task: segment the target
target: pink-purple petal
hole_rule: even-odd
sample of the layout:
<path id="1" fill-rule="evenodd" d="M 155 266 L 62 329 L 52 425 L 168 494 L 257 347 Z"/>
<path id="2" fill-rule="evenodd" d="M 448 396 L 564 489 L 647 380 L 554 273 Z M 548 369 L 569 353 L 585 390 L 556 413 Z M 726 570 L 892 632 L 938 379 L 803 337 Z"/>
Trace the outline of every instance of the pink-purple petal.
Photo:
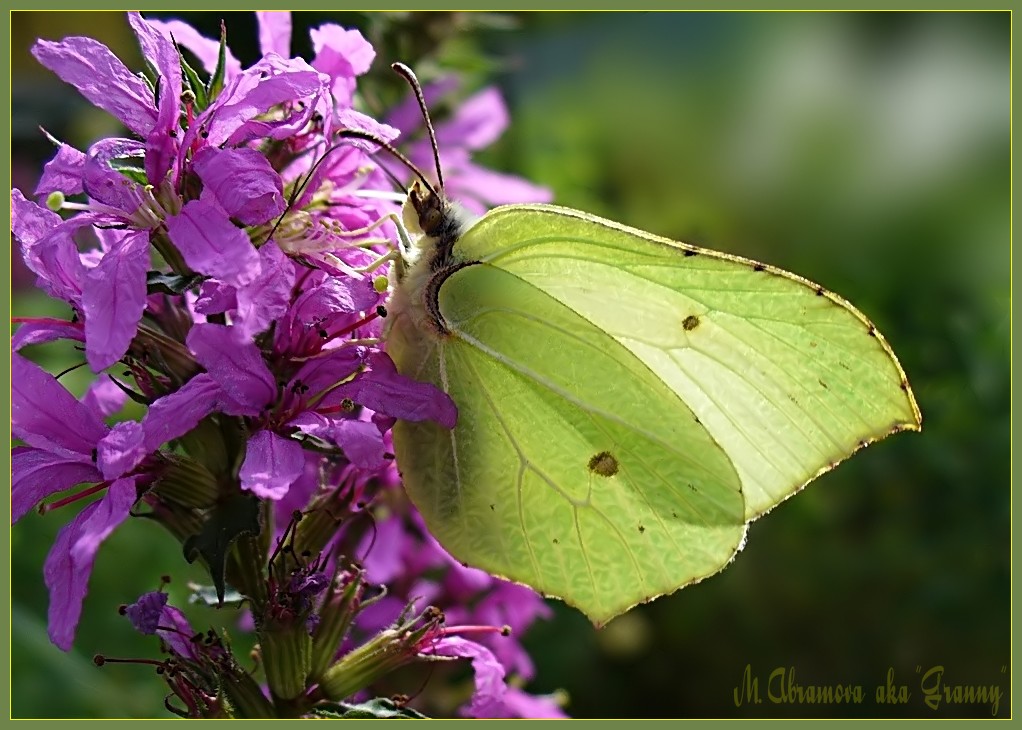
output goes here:
<path id="1" fill-rule="evenodd" d="M 292 31 L 292 21 L 290 11 L 256 11 L 260 52 L 264 55 L 272 52 L 286 58 L 292 54 L 290 50 Z"/>
<path id="2" fill-rule="evenodd" d="M 57 154 L 45 165 L 41 176 L 35 190 L 36 196 L 45 196 L 55 191 L 59 191 L 67 196 L 79 194 L 83 191 L 83 179 L 86 154 L 71 146 L 63 143 L 58 148 Z"/>
<path id="3" fill-rule="evenodd" d="M 353 95 L 356 84 L 355 77 L 364 73 L 368 70 L 375 56 L 375 51 L 358 30 L 346 30 L 338 25 L 329 23 L 310 30 L 315 57 L 312 62 L 313 67 L 331 77 L 331 90 L 340 108 L 351 106 Z"/>
<path id="4" fill-rule="evenodd" d="M 134 421 L 124 421 L 116 424 L 111 430 L 99 443 L 97 450 L 99 468 L 105 480 L 113 480 L 131 471 L 143 460 L 147 453 L 143 425 Z"/>
<path id="5" fill-rule="evenodd" d="M 370 583 L 386 584 L 404 574 L 407 568 L 405 557 L 405 550 L 414 550 L 416 546 L 405 529 L 403 519 L 399 516 L 377 521 L 375 529 L 366 532 L 355 553 L 361 558 L 361 562 L 366 571 L 366 578 Z"/>
<path id="6" fill-rule="evenodd" d="M 133 214 L 141 205 L 141 187 L 112 166 L 127 160 L 140 163 L 144 160 L 146 153 L 145 145 L 135 140 L 120 138 L 106 138 L 98 141 L 89 147 L 83 170 L 83 186 L 86 193 L 91 197 L 129 215 Z"/>
<path id="7" fill-rule="evenodd" d="M 157 634 L 177 655 L 194 660 L 198 660 L 198 653 L 196 649 L 196 642 L 191 639 L 195 633 L 181 610 L 173 606 L 167 605 L 162 611 L 159 623 L 161 628 L 157 628 Z"/>
<path id="8" fill-rule="evenodd" d="M 218 278 L 233 286 L 242 286 L 254 280 L 260 271 L 258 252 L 245 232 L 232 223 L 227 213 L 211 198 L 204 193 L 200 199 L 186 203 L 178 215 L 168 216 L 166 223 L 170 239 L 190 267 L 196 271 Z"/>
<path id="9" fill-rule="evenodd" d="M 63 449 L 80 454 L 89 455 L 106 433 L 108 427 L 51 375 L 29 360 L 16 353 L 11 358 L 11 375 L 12 381 L 11 402 L 12 432 L 28 444 L 42 449 Z"/>
<path id="10" fill-rule="evenodd" d="M 49 496 L 83 483 L 101 481 L 101 474 L 87 456 L 68 453 L 62 456 L 51 451 L 29 447 L 17 447 L 11 451 L 12 485 L 11 503 L 12 515 L 12 524 L 33 509 L 44 499 Z"/>
<path id="11" fill-rule="evenodd" d="M 112 483 L 103 498 L 87 506 L 70 522 L 61 529 L 47 558 L 44 568 L 44 578 L 50 593 L 49 618 L 48 630 L 51 641 L 62 650 L 69 651 L 72 645 L 92 569 L 98 549 L 111 532 L 126 519 L 136 498 L 135 478 L 125 478 Z"/>
<path id="12" fill-rule="evenodd" d="M 275 138 L 274 130 L 281 129 L 293 134 L 295 126 L 307 122 L 313 112 L 313 105 L 307 102 L 325 91 L 324 80 L 318 72 L 301 59 L 284 59 L 271 53 L 233 79 L 218 98 L 198 119 L 206 135 L 206 144 L 216 146 L 229 143 L 232 147 L 255 135 L 256 130 Z M 253 121 L 279 103 L 305 101 L 304 109 L 279 122 Z M 195 137 L 191 130 L 184 141 L 187 145 Z M 251 131 L 243 130 L 251 123 Z"/>
<path id="13" fill-rule="evenodd" d="M 462 147 L 472 150 L 484 148 L 498 139 L 509 124 L 509 114 L 500 92 L 494 87 L 488 87 L 471 96 L 459 105 L 455 116 L 437 129 L 437 140 L 442 150 L 446 147 Z"/>
<path id="14" fill-rule="evenodd" d="M 77 229 L 93 222 L 93 217 L 82 214 L 63 222 L 57 214 L 26 199 L 19 189 L 13 189 L 11 210 L 12 220 L 12 233 L 21 245 L 22 256 L 29 269 L 38 276 L 38 285 L 51 296 L 69 302 L 77 302 L 81 295 L 81 288 L 85 270 L 72 235 Z"/>
<path id="15" fill-rule="evenodd" d="M 290 304 L 295 277 L 295 266 L 285 254 L 276 245 L 268 244 L 259 249 L 261 274 L 249 284 L 238 289 L 236 295 L 236 315 L 234 324 L 250 337 L 266 330 L 271 324 L 285 315 Z"/>
<path id="16" fill-rule="evenodd" d="M 152 453 L 162 445 L 187 433 L 196 427 L 200 421 L 214 410 L 221 391 L 218 383 L 208 374 L 198 374 L 176 391 L 163 396 L 152 403 L 141 422 L 144 435 L 145 453 Z"/>
<path id="17" fill-rule="evenodd" d="M 357 467 L 369 470 L 378 469 L 385 464 L 384 454 L 386 450 L 382 435 L 374 423 L 347 419 L 334 419 L 332 430 L 332 439 L 343 451 L 348 460 Z"/>
<path id="18" fill-rule="evenodd" d="M 195 311 L 204 315 L 219 314 L 235 308 L 237 305 L 236 288 L 219 280 L 206 280 L 200 286 L 198 296 L 193 305 Z"/>
<path id="19" fill-rule="evenodd" d="M 503 701 L 507 687 L 504 680 L 505 674 L 504 668 L 489 649 L 477 643 L 458 636 L 451 635 L 440 638 L 422 653 L 439 656 L 471 658 L 475 679 L 475 689 L 470 704 L 465 710 L 465 714 L 477 718 L 500 717 L 503 707 Z"/>
<path id="20" fill-rule="evenodd" d="M 551 190 L 515 176 L 496 172 L 467 161 L 455 167 L 456 172 L 448 186 L 448 191 L 454 198 L 460 200 L 471 212 L 480 213 L 493 205 L 533 202 L 548 202 L 553 199 Z"/>
<path id="21" fill-rule="evenodd" d="M 565 719 L 569 717 L 562 708 L 556 696 L 546 695 L 532 695 L 514 686 L 508 686 L 503 698 L 503 707 L 504 713 L 497 717 L 509 718 L 546 719 Z"/>
<path id="22" fill-rule="evenodd" d="M 272 167 L 263 154 L 252 148 L 238 148 L 222 150 L 214 147 L 206 147 L 193 157 L 193 168 L 203 181 L 205 190 L 209 191 L 227 214 L 247 225 L 259 225 L 283 213 L 286 205 L 283 195 L 283 185 L 279 175 Z"/>
<path id="23" fill-rule="evenodd" d="M 245 459 L 239 474 L 242 489 L 250 491 L 258 497 L 265 499 L 278 500 L 285 496 L 292 483 L 302 475 L 305 467 L 305 458 L 304 451 L 299 443 L 292 439 L 280 436 L 270 431 L 263 430 L 254 434 L 248 441 Z"/>
<path id="24" fill-rule="evenodd" d="M 69 37 L 60 42 L 41 40 L 32 47 L 32 53 L 42 65 L 51 70 L 64 81 L 74 86 L 82 95 L 96 106 L 112 114 L 130 130 L 142 136 L 148 135 L 155 125 L 157 116 L 152 93 L 143 81 L 134 74 L 102 43 L 88 37 Z"/>
<path id="25" fill-rule="evenodd" d="M 82 303 L 85 319 L 86 355 L 91 368 L 97 373 L 117 362 L 126 352 L 135 334 L 146 304 L 146 273 L 150 260 L 148 235 L 145 231 L 123 237 L 103 258 L 97 266 L 87 272 L 83 286 Z"/>
<path id="26" fill-rule="evenodd" d="M 199 363 L 203 365 L 222 391 L 221 406 L 230 415 L 257 415 L 277 399 L 277 386 L 273 375 L 267 366 L 258 347 L 234 328 L 222 325 L 205 323 L 193 325 L 186 342 Z"/>
<path id="27" fill-rule="evenodd" d="M 289 384 L 288 388 L 300 384 L 306 386 L 310 395 L 315 395 L 345 380 L 355 373 L 362 363 L 366 354 L 364 348 L 348 346 L 327 351 L 307 361 L 301 368 Z"/>
<path id="28" fill-rule="evenodd" d="M 339 403 L 341 398 L 347 398 L 374 411 L 408 421 L 432 420 L 447 428 L 454 428 L 457 420 L 457 408 L 448 395 L 431 384 L 416 381 L 399 374 L 391 358 L 383 352 L 373 352 L 367 360 L 368 369 L 332 391 L 328 397 L 329 403 Z"/>
<path id="29" fill-rule="evenodd" d="M 161 615 L 168 600 L 167 594 L 160 591 L 153 591 L 142 595 L 135 603 L 126 606 L 124 613 L 136 630 L 145 635 L 154 635 L 158 627 Z"/>
<path id="30" fill-rule="evenodd" d="M 109 377 L 101 377 L 92 382 L 84 395 L 80 400 L 100 420 L 119 412 L 127 399 L 126 393 Z"/>
<path id="31" fill-rule="evenodd" d="M 147 19 L 148 24 L 167 37 L 172 37 L 177 44 L 191 53 L 195 57 L 206 72 L 211 75 L 217 67 L 220 46 L 219 39 L 210 39 L 203 36 L 194 28 L 185 22 L 178 20 L 170 20 L 164 21 L 153 19 Z M 241 73 L 241 65 L 228 48 L 225 52 L 225 78 L 229 80 Z"/>
<path id="32" fill-rule="evenodd" d="M 70 322 L 63 320 L 41 318 L 21 323 L 19 328 L 12 338 L 11 347 L 13 351 L 17 351 L 26 346 L 50 342 L 61 339 L 67 339 L 80 342 L 85 342 L 84 324 L 80 322 Z"/>
<path id="33" fill-rule="evenodd" d="M 180 102 L 182 90 L 182 74 L 179 52 L 165 35 L 145 21 L 138 12 L 128 12 L 128 20 L 137 37 L 144 56 L 156 70 L 159 75 L 158 84 L 159 93 L 157 119 L 151 132 L 147 135 L 145 167 L 149 183 L 159 185 L 170 169 L 176 156 L 176 137 L 180 112 Z"/>

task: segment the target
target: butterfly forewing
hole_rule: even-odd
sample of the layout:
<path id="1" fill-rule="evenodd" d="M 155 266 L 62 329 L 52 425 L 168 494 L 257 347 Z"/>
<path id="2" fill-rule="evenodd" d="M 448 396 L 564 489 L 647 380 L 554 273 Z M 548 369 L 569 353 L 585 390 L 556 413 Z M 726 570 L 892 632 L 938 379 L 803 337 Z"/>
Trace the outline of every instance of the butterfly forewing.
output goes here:
<path id="1" fill-rule="evenodd" d="M 747 519 L 760 515 L 862 446 L 896 431 L 919 428 L 919 412 L 902 369 L 886 342 L 865 316 L 839 297 L 797 276 L 744 259 L 679 244 L 571 210 L 547 206 L 510 206 L 489 212 L 458 241 L 457 253 L 467 260 L 479 260 L 550 296 L 635 356 L 671 392 L 691 410 L 725 452 L 740 476 Z"/>

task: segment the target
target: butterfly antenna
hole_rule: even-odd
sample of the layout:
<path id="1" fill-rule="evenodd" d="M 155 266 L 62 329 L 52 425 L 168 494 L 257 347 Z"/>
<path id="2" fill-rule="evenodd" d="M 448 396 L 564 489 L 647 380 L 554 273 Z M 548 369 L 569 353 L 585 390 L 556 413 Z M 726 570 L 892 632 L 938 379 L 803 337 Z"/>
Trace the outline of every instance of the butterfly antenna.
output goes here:
<path id="1" fill-rule="evenodd" d="M 420 109 L 431 144 L 434 157 L 439 188 L 443 190 L 444 186 L 443 178 L 439 155 L 438 145 L 434 129 L 431 122 L 427 107 L 421 87 L 413 71 L 407 66 L 398 62 L 391 64 L 392 69 L 404 78 L 410 86 L 414 93 Z"/>
<path id="2" fill-rule="evenodd" d="M 435 196 L 437 191 L 413 162 L 406 156 L 390 144 L 371 133 L 355 129 L 344 129 L 337 132 L 336 136 L 340 138 L 359 139 L 373 143 L 389 153 L 401 162 L 413 172 Z"/>

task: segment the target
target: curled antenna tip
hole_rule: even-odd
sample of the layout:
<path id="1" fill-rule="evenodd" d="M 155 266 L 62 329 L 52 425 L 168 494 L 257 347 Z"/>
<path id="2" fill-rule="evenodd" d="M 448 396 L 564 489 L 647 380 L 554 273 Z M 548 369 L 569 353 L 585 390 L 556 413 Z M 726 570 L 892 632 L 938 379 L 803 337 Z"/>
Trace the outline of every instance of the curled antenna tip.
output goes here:
<path id="1" fill-rule="evenodd" d="M 438 146 L 434 129 L 432 125 L 422 89 L 413 71 L 407 66 L 399 62 L 391 63 L 391 68 L 405 79 L 411 88 L 417 100 L 431 144 L 436 168 L 439 189 L 443 190 L 444 186 L 443 176 L 440 162 Z"/>

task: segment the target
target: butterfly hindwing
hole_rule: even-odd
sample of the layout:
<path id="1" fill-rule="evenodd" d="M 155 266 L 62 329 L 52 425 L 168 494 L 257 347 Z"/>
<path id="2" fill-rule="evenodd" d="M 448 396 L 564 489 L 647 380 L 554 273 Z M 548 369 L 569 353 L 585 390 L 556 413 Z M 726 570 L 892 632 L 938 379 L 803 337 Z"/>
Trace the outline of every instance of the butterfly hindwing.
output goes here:
<path id="1" fill-rule="evenodd" d="M 458 427 L 449 432 L 432 423 L 398 423 L 395 427 L 395 448 L 406 488 L 434 535 L 457 559 L 562 598 L 601 624 L 635 605 L 719 571 L 731 559 L 744 538 L 744 502 L 732 463 L 683 402 L 631 352 L 551 296 L 496 266 L 478 265 L 457 270 L 440 288 L 439 305 L 451 334 L 436 345 L 428 367 L 419 372 L 450 393 L 459 409 Z"/>

